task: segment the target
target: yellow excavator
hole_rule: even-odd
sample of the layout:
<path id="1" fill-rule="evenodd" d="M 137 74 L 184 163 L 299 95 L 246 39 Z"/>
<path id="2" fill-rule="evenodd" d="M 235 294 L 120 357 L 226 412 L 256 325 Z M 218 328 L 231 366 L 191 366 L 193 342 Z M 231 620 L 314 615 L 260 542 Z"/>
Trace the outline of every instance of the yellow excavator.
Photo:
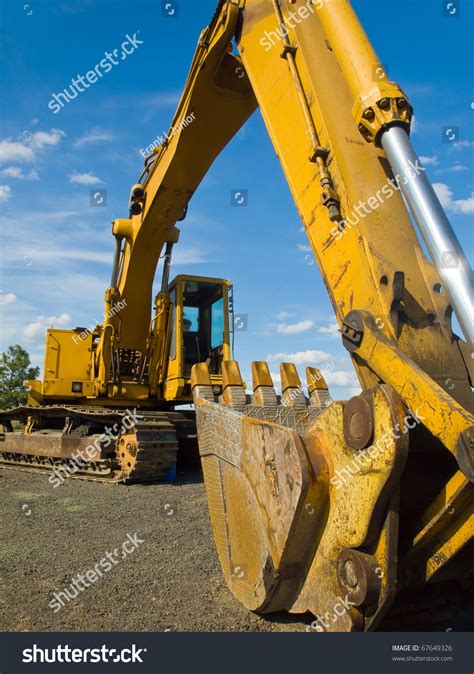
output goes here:
<path id="1" fill-rule="evenodd" d="M 420 619 L 465 595 L 473 569 L 473 519 L 472 271 L 409 139 L 413 109 L 404 91 L 388 78 L 348 0 L 221 0 L 208 27 L 202 33 L 168 139 L 147 157 L 142 175 L 131 191 L 130 217 L 113 221 L 116 251 L 111 284 L 105 294 L 105 321 L 92 332 L 48 330 L 43 382 L 30 382 L 28 406 L 0 413 L 5 432 L 0 443 L 3 464 L 60 468 L 95 437 L 95 453 L 77 473 L 107 479 L 130 480 L 162 475 L 172 466 L 178 444 L 193 435 L 193 420 L 176 406 L 194 399 L 200 454 L 215 541 L 224 576 L 231 591 L 250 611 L 312 612 L 316 631 L 371 631 L 394 620 Z M 293 364 L 281 364 L 281 393 L 276 392 L 266 362 L 252 363 L 252 392 L 248 392 L 231 350 L 232 293 L 229 281 L 181 276 L 169 284 L 169 261 L 188 203 L 212 162 L 258 107 L 283 168 L 339 323 L 341 336 L 360 381 L 362 393 L 348 401 L 332 401 L 321 372 L 308 367 L 306 391 Z M 151 315 L 152 283 L 160 254 L 163 258 L 163 282 Z M 451 325 L 453 310 L 466 339 L 456 336 Z M 416 229 L 432 260 L 424 254 Z"/>

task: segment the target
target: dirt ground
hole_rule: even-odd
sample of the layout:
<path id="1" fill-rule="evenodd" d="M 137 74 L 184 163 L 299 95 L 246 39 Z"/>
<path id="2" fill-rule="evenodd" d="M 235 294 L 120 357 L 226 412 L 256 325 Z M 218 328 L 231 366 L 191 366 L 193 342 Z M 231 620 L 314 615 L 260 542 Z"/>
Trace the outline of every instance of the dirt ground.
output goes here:
<path id="1" fill-rule="evenodd" d="M 48 482 L 47 475 L 4 469 L 0 471 L 0 624 L 5 631 L 304 631 L 313 618 L 306 616 L 276 615 L 269 620 L 248 612 L 232 597 L 221 575 L 210 528 L 203 482 L 198 472 L 179 473 L 177 485 L 162 484 L 122 486 L 72 480 L 55 489 Z M 135 550 L 114 564 L 103 563 L 101 576 L 57 610 L 48 606 L 56 593 L 67 587 L 78 574 L 84 574 L 115 550 L 121 551 L 128 534 L 138 536 Z M 130 542 L 126 549 L 134 549 Z"/>

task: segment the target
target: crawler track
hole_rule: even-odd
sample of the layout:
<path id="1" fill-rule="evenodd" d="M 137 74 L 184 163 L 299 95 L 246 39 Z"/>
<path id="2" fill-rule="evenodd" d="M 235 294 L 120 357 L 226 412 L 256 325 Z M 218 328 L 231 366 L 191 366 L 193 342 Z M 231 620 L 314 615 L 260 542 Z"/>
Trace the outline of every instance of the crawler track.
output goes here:
<path id="1" fill-rule="evenodd" d="M 5 432 L 0 434 L 0 468 L 50 472 L 59 480 L 71 478 L 117 483 L 146 482 L 165 479 L 176 463 L 180 439 L 192 436 L 194 432 L 194 421 L 181 413 L 172 411 L 143 411 L 133 412 L 93 407 L 92 406 L 24 406 L 0 412 L 0 420 Z M 13 430 L 20 423 L 20 430 Z"/>

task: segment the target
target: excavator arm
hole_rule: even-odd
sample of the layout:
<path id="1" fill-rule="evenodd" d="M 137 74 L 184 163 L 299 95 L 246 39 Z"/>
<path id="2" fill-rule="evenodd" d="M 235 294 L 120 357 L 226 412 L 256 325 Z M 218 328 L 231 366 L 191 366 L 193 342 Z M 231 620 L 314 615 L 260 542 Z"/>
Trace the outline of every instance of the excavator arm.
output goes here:
<path id="1" fill-rule="evenodd" d="M 176 224 L 215 158 L 259 106 L 286 176 L 333 305 L 347 347 L 363 389 L 384 381 L 404 393 L 409 406 L 429 415 L 428 425 L 434 434 L 446 433 L 446 420 L 429 413 L 429 408 L 445 408 L 449 398 L 451 412 L 457 420 L 452 436 L 470 425 L 464 409 L 472 406 L 471 383 L 467 369 L 472 360 L 467 345 L 452 332 L 451 322 L 452 306 L 437 269 L 426 259 L 402 197 L 399 183 L 410 180 L 411 174 L 395 176 L 380 142 L 381 131 L 400 127 L 409 132 L 412 109 L 406 96 L 397 85 L 389 81 L 347 0 L 285 3 L 274 1 L 220 2 L 209 26 L 202 32 L 179 106 L 165 142 L 148 157 L 138 184 L 132 189 L 130 218 L 114 220 L 113 233 L 122 252 L 116 256 L 111 286 L 106 293 L 106 317 L 115 301 L 125 300 L 125 308 L 105 319 L 102 346 L 97 352 L 97 382 L 103 389 L 110 378 L 110 341 L 119 349 L 134 349 L 144 353 L 153 334 L 150 311 L 153 280 L 157 263 L 166 243 L 174 244 L 180 236 Z M 386 350 L 367 346 L 371 339 L 386 338 L 396 353 L 397 367 L 386 367 Z M 408 392 L 407 377 L 413 379 L 414 364 L 423 372 L 424 388 L 419 380 Z M 425 172 L 420 162 L 415 161 L 411 173 Z M 453 453 L 458 437 L 446 442 Z M 239 55 L 231 48 L 234 39 Z"/>
<path id="2" fill-rule="evenodd" d="M 281 364 L 282 394 L 277 396 L 266 363 L 253 363 L 253 394 L 247 395 L 236 361 L 224 362 L 222 396 L 215 395 L 205 364 L 194 366 L 193 381 L 201 456 L 215 540 L 224 575 L 231 590 L 249 609 L 267 612 L 283 609 L 316 614 L 317 630 L 375 630 L 392 605 L 402 613 L 416 613 L 431 605 L 431 593 L 455 597 L 454 587 L 471 571 L 473 450 L 470 346 L 452 331 L 451 318 L 454 305 L 467 339 L 473 339 L 465 303 L 469 268 L 415 154 L 407 155 L 412 108 L 406 95 L 385 73 L 347 0 L 313 1 L 230 0 L 220 3 L 209 28 L 202 34 L 174 124 L 193 111 L 196 121 L 152 156 L 143 196 L 144 210 L 132 220 L 139 242 L 150 212 L 155 227 L 166 218 L 168 233 L 216 155 L 258 105 L 290 187 L 363 391 L 349 402 L 332 402 L 322 375 L 315 368 L 308 368 L 308 398 L 294 366 Z M 439 250 L 434 250 L 427 218 L 410 190 L 414 185 L 438 219 L 434 222 L 444 231 L 443 245 L 457 257 L 454 273 L 439 264 Z M 407 199 L 436 266 L 425 256 L 403 198 Z M 118 288 L 130 288 L 133 251 Z M 342 596 L 346 606 L 340 615 L 334 609 Z"/>
<path id="3" fill-rule="evenodd" d="M 104 328 L 96 359 L 96 382 L 98 392 L 105 394 L 112 375 L 112 353 L 120 354 L 123 350 L 133 349 L 151 362 L 141 365 L 150 369 L 150 385 L 156 387 L 162 352 L 159 348 L 150 348 L 156 341 L 159 324 L 151 321 L 152 289 L 157 263 L 167 243 L 165 262 L 169 262 L 172 246 L 180 236 L 175 223 L 184 218 L 189 201 L 214 160 L 256 109 L 257 104 L 247 77 L 238 77 L 244 71 L 240 58 L 231 52 L 231 43 L 240 17 L 239 6 L 231 4 L 224 12 L 218 10 L 208 28 L 202 32 L 183 93 L 165 142 L 153 151 L 145 162 L 145 169 L 131 192 L 129 219 L 114 220 L 112 230 L 116 240 L 117 250 L 111 284 L 105 295 L 106 302 Z M 115 315 L 111 308 L 120 301 L 125 304 L 125 308 Z M 156 314 L 160 314 L 160 303 L 164 297 L 159 295 L 155 303 Z"/>

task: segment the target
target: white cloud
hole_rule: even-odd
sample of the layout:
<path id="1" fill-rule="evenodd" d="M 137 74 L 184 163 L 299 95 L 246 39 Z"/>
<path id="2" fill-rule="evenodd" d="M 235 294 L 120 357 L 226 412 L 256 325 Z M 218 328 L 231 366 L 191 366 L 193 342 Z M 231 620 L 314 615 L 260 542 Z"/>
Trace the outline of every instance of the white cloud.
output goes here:
<path id="1" fill-rule="evenodd" d="M 8 185 L 0 185 L 0 203 L 8 201 L 11 198 L 12 194 L 11 187 Z"/>
<path id="2" fill-rule="evenodd" d="M 334 361 L 334 357 L 330 354 L 319 350 L 308 350 L 306 351 L 291 353 L 283 352 L 272 354 L 268 354 L 266 359 L 269 361 L 293 362 L 297 365 L 314 365 L 312 364 Z"/>
<path id="3" fill-rule="evenodd" d="M 422 164 L 426 166 L 429 165 L 438 165 L 439 161 L 436 155 L 432 156 L 420 156 L 420 160 Z"/>
<path id="4" fill-rule="evenodd" d="M 17 298 L 15 294 L 11 293 L 7 293 L 5 294 L 0 293 L 0 305 L 6 305 L 11 304 L 15 302 Z"/>
<path id="5" fill-rule="evenodd" d="M 270 371 L 270 375 L 275 386 L 278 388 L 281 386 L 281 376 L 279 372 L 274 372 Z M 248 380 L 251 380 L 251 377 L 249 377 Z"/>
<path id="6" fill-rule="evenodd" d="M 9 247 L 11 254 L 3 265 L 11 269 L 26 256 L 30 260 L 34 269 L 39 262 L 45 270 L 45 263 L 49 274 L 62 272 L 66 275 L 70 274 L 71 262 L 81 263 L 86 262 L 96 263 L 110 268 L 113 257 L 113 239 L 106 228 L 98 227 L 87 220 L 91 217 L 83 203 L 77 211 L 77 198 L 56 204 L 61 207 L 57 210 L 41 209 L 26 212 L 16 211 L 13 217 L 0 216 L 0 225 L 4 231 L 4 245 Z M 204 250 L 201 245 L 184 243 L 173 256 L 173 273 L 178 265 L 180 273 L 184 273 L 180 266 L 207 263 L 209 250 Z M 41 225 L 43 225 L 41 240 L 31 235 Z M 106 273 L 96 269 L 98 275 L 104 273 L 104 288 L 108 282 Z M 98 294 L 102 302 L 103 291 Z"/>
<path id="7" fill-rule="evenodd" d="M 469 141 L 465 140 L 467 141 L 459 141 L 451 144 L 456 149 L 461 149 L 474 147 L 474 141 Z"/>
<path id="8" fill-rule="evenodd" d="M 64 328 L 69 327 L 71 320 L 71 315 L 64 313 L 58 317 L 54 316 L 38 316 L 36 321 L 25 326 L 22 331 L 22 336 L 27 340 L 32 341 L 39 337 L 43 337 L 45 333 L 46 329 L 53 327 L 60 328 Z"/>
<path id="9" fill-rule="evenodd" d="M 298 246 L 297 247 L 300 252 L 311 252 L 312 249 L 311 248 L 308 244 L 298 244 Z"/>
<path id="10" fill-rule="evenodd" d="M 329 387 L 330 386 L 349 386 L 353 387 L 357 384 L 357 380 L 356 376 L 354 372 L 340 371 L 334 371 L 330 372 L 323 372 L 324 377 Z"/>
<path id="11" fill-rule="evenodd" d="M 14 178 L 18 178 L 23 177 L 23 173 L 21 168 L 17 167 L 9 167 L 7 168 L 2 170 L 1 173 L 3 175 Z"/>
<path id="12" fill-rule="evenodd" d="M 33 147 L 37 149 L 41 149 L 45 147 L 49 147 L 56 146 L 66 134 L 65 132 L 59 129 L 51 129 L 50 132 L 40 131 L 36 132 L 31 135 L 31 143 Z"/>
<path id="13" fill-rule="evenodd" d="M 333 323 L 329 323 L 329 325 L 327 326 L 323 326 L 319 328 L 319 333 L 321 334 L 325 334 L 331 337 L 338 337 L 340 336 L 338 323 L 334 322 Z"/>
<path id="14" fill-rule="evenodd" d="M 454 173 L 458 173 L 466 171 L 470 170 L 469 169 L 468 167 L 458 162 L 453 165 L 449 167 L 444 169 L 440 169 L 436 171 L 437 175 L 439 175 L 450 172 Z"/>
<path id="15" fill-rule="evenodd" d="M 4 163 L 13 161 L 22 162 L 31 162 L 35 160 L 35 156 L 32 148 L 18 142 L 14 142 L 8 139 L 0 141 L 0 162 Z"/>
<path id="16" fill-rule="evenodd" d="M 89 131 L 84 134 L 74 142 L 74 146 L 79 148 L 84 146 L 90 144 L 98 142 L 105 142 L 112 141 L 115 137 L 110 133 L 102 130 L 98 128 L 94 127 Z"/>
<path id="17" fill-rule="evenodd" d="M 34 162 L 36 159 L 36 151 L 41 150 L 46 147 L 51 147 L 57 145 L 66 134 L 64 131 L 57 129 L 51 129 L 50 132 L 38 131 L 31 134 L 28 132 L 24 132 L 25 141 L 21 142 L 13 141 L 8 138 L 4 140 L 0 141 L 0 162 L 4 163 L 9 162 Z"/>
<path id="18" fill-rule="evenodd" d="M 440 183 L 433 183 L 433 187 L 441 203 L 444 208 L 449 208 L 452 202 L 452 198 L 453 194 L 452 190 L 446 184 Z"/>
<path id="19" fill-rule="evenodd" d="M 70 183 L 74 184 L 87 185 L 97 185 L 104 184 L 102 180 L 96 176 L 91 173 L 93 172 L 84 173 L 80 173 L 74 172 L 70 177 Z"/>
<path id="20" fill-rule="evenodd" d="M 112 253 L 108 252 L 102 252 L 78 248 L 70 249 L 60 247 L 53 244 L 47 247 L 24 247 L 23 250 L 26 251 L 27 257 L 37 262 L 53 262 L 58 259 L 65 260 L 69 260 L 83 262 L 90 262 L 111 265 Z"/>
<path id="21" fill-rule="evenodd" d="M 276 318 L 281 321 L 283 321 L 289 318 L 290 314 L 291 313 L 284 311 L 282 311 L 277 314 L 276 313 Z"/>
<path id="22" fill-rule="evenodd" d="M 314 325 L 314 321 L 310 320 L 304 320 L 294 324 L 284 324 L 284 323 L 277 325 L 277 332 L 280 334 L 298 334 L 309 331 Z"/>
<path id="23" fill-rule="evenodd" d="M 172 273 L 179 264 L 184 266 L 192 264 L 198 264 L 207 262 L 206 252 L 200 246 L 185 246 L 177 247 L 176 254 L 173 250 Z"/>
<path id="24" fill-rule="evenodd" d="M 24 173 L 22 168 L 13 166 L 3 169 L 0 174 L 11 178 L 31 180 L 39 180 L 38 172 L 34 169 L 32 169 L 26 174 Z"/>
<path id="25" fill-rule="evenodd" d="M 327 371 L 323 368 L 321 372 L 329 388 L 350 387 L 349 392 L 349 396 L 358 395 L 361 391 L 357 378 L 354 372 L 342 371 Z M 270 371 L 270 373 L 278 393 L 281 385 L 281 376 L 279 372 Z M 293 362 L 297 365 L 314 365 L 314 360 L 310 363 L 305 362 L 301 363 L 295 362 L 295 360 L 292 356 L 287 362 Z M 305 388 L 305 373 L 300 371 L 299 373 L 303 383 L 303 387 Z M 285 356 L 289 354 L 281 354 Z"/>
<path id="26" fill-rule="evenodd" d="M 462 172 L 468 170 L 468 167 L 458 163 L 446 169 L 445 168 L 446 172 Z"/>
<path id="27" fill-rule="evenodd" d="M 474 192 L 466 199 L 453 200 L 453 193 L 450 187 L 443 183 L 434 183 L 433 187 L 443 207 L 447 210 L 462 214 L 474 214 Z"/>
<path id="28" fill-rule="evenodd" d="M 472 192 L 470 197 L 466 199 L 454 200 L 454 210 L 459 213 L 469 215 L 474 214 L 474 192 Z"/>

